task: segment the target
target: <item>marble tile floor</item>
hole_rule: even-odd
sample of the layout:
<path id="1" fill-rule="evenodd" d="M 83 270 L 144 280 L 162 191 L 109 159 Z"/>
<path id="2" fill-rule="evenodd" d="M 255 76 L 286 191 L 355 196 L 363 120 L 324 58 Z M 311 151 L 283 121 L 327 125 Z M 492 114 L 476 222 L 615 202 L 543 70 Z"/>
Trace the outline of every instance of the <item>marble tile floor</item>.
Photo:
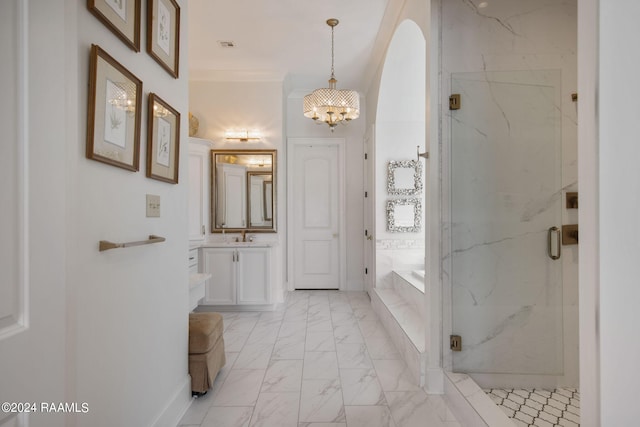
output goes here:
<path id="1" fill-rule="evenodd" d="M 553 427 L 578 427 L 580 423 L 580 395 L 577 389 L 562 388 L 549 391 L 536 389 L 532 390 L 508 389 L 490 389 L 484 390 L 487 394 L 514 423 L 517 427 L 526 426 Z"/>
<path id="2" fill-rule="evenodd" d="M 276 312 L 224 312 L 224 334 L 227 362 L 207 394 L 195 400 L 180 422 L 179 427 L 378 427 L 461 427 L 441 396 L 429 395 L 412 383 L 405 363 L 395 351 L 379 351 L 381 346 L 394 346 L 372 309 L 369 297 L 363 292 L 318 291 L 294 291 L 289 294 L 284 309 Z"/>

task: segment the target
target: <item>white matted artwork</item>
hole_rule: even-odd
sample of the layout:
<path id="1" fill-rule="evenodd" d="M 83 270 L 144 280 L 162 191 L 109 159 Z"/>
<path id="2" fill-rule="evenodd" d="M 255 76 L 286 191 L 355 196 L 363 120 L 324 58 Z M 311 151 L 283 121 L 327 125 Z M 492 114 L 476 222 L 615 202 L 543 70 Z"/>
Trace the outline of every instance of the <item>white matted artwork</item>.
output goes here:
<path id="1" fill-rule="evenodd" d="M 170 141 L 171 124 L 163 118 L 158 118 L 157 129 L 157 149 L 156 162 L 161 165 L 169 167 L 170 154 L 170 150 L 171 140 Z"/>
<path id="2" fill-rule="evenodd" d="M 158 17 L 157 21 L 158 29 L 157 28 L 158 34 L 157 42 L 160 48 L 168 55 L 170 55 L 171 26 L 171 16 L 169 10 L 161 0 L 158 4 Z"/>
<path id="3" fill-rule="evenodd" d="M 178 184 L 180 113 L 173 108 L 154 93 L 149 94 L 148 111 L 147 168 L 147 177 L 174 184 Z"/>
<path id="4" fill-rule="evenodd" d="M 169 73 L 175 78 L 178 78 L 179 62 L 180 8 L 176 0 L 148 0 L 147 5 L 147 52 Z"/>
<path id="5" fill-rule="evenodd" d="M 104 141 L 122 148 L 126 147 L 126 138 L 127 116 L 125 109 L 122 107 L 122 103 L 126 101 L 126 92 L 122 87 L 108 79 L 107 78 L 105 90 L 105 106 L 104 129 Z"/>
<path id="6" fill-rule="evenodd" d="M 105 0 L 105 3 L 113 9 L 116 13 L 122 20 L 126 21 L 126 16 L 127 0 Z"/>
<path id="7" fill-rule="evenodd" d="M 136 52 L 140 51 L 140 30 L 141 0 L 87 0 L 87 9 L 128 46 Z"/>
<path id="8" fill-rule="evenodd" d="M 90 64 L 86 156 L 91 159 L 133 171 L 139 170 L 139 148 L 141 113 L 139 103 L 142 96 L 142 82 L 134 75 L 97 45 L 92 45 Z"/>

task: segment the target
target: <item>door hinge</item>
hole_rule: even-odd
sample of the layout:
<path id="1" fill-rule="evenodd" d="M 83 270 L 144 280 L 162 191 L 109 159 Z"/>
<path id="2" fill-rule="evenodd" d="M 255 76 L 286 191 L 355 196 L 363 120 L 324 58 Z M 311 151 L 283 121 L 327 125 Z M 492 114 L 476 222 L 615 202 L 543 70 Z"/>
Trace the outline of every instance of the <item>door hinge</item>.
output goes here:
<path id="1" fill-rule="evenodd" d="M 365 229 L 365 234 L 364 232 L 365 236 L 368 236 L 368 230 Z"/>
<path id="2" fill-rule="evenodd" d="M 462 340 L 460 335 L 450 335 L 450 349 L 453 351 L 461 351 L 462 349 Z"/>
<path id="3" fill-rule="evenodd" d="M 369 192 L 365 191 L 365 198 L 368 198 L 368 193 Z"/>
<path id="4" fill-rule="evenodd" d="M 368 268 L 365 268 L 365 274 L 368 274 Z"/>
<path id="5" fill-rule="evenodd" d="M 368 158 L 368 154 L 366 153 L 364 153 L 364 159 L 367 160 Z"/>
<path id="6" fill-rule="evenodd" d="M 457 110 L 461 108 L 461 98 L 460 94 L 452 94 L 449 98 L 449 109 L 452 110 Z"/>

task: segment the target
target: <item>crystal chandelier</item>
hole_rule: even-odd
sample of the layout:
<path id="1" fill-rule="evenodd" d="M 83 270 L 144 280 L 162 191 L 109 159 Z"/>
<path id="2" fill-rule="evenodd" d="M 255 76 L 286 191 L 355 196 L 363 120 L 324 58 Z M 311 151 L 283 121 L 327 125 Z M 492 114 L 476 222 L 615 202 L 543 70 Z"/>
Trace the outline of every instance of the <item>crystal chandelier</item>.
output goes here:
<path id="1" fill-rule="evenodd" d="M 323 88 L 317 89 L 304 97 L 304 104 L 303 108 L 305 117 L 313 119 L 317 123 L 326 123 L 333 132 L 338 123 L 346 124 L 350 121 L 359 117 L 359 96 L 357 92 L 352 90 L 340 90 L 336 89 L 336 85 L 337 81 L 334 74 L 334 28 L 340 22 L 336 19 L 329 19 L 325 22 L 331 27 L 331 76 L 329 80 L 329 88 Z"/>

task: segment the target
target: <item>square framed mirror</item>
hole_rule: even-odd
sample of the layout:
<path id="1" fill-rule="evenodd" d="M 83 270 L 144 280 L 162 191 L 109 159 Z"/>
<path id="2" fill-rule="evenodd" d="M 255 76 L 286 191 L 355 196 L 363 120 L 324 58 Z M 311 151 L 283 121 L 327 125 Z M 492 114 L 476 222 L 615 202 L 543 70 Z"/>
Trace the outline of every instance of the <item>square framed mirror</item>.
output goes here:
<path id="1" fill-rule="evenodd" d="M 276 150 L 212 150 L 212 194 L 211 203 L 212 233 L 219 233 L 225 231 L 275 232 L 277 219 L 276 210 L 276 188 L 275 184 L 276 174 Z"/>
<path id="2" fill-rule="evenodd" d="M 423 186 L 422 169 L 422 162 L 415 160 L 408 161 L 389 161 L 387 169 L 387 190 L 389 195 L 404 195 L 402 196 L 418 195 L 422 193 Z"/>
<path id="3" fill-rule="evenodd" d="M 416 198 L 412 198 L 410 199 L 398 199 L 388 200 L 386 209 L 387 217 L 387 231 L 392 232 L 421 232 L 422 205 L 420 200 Z"/>

